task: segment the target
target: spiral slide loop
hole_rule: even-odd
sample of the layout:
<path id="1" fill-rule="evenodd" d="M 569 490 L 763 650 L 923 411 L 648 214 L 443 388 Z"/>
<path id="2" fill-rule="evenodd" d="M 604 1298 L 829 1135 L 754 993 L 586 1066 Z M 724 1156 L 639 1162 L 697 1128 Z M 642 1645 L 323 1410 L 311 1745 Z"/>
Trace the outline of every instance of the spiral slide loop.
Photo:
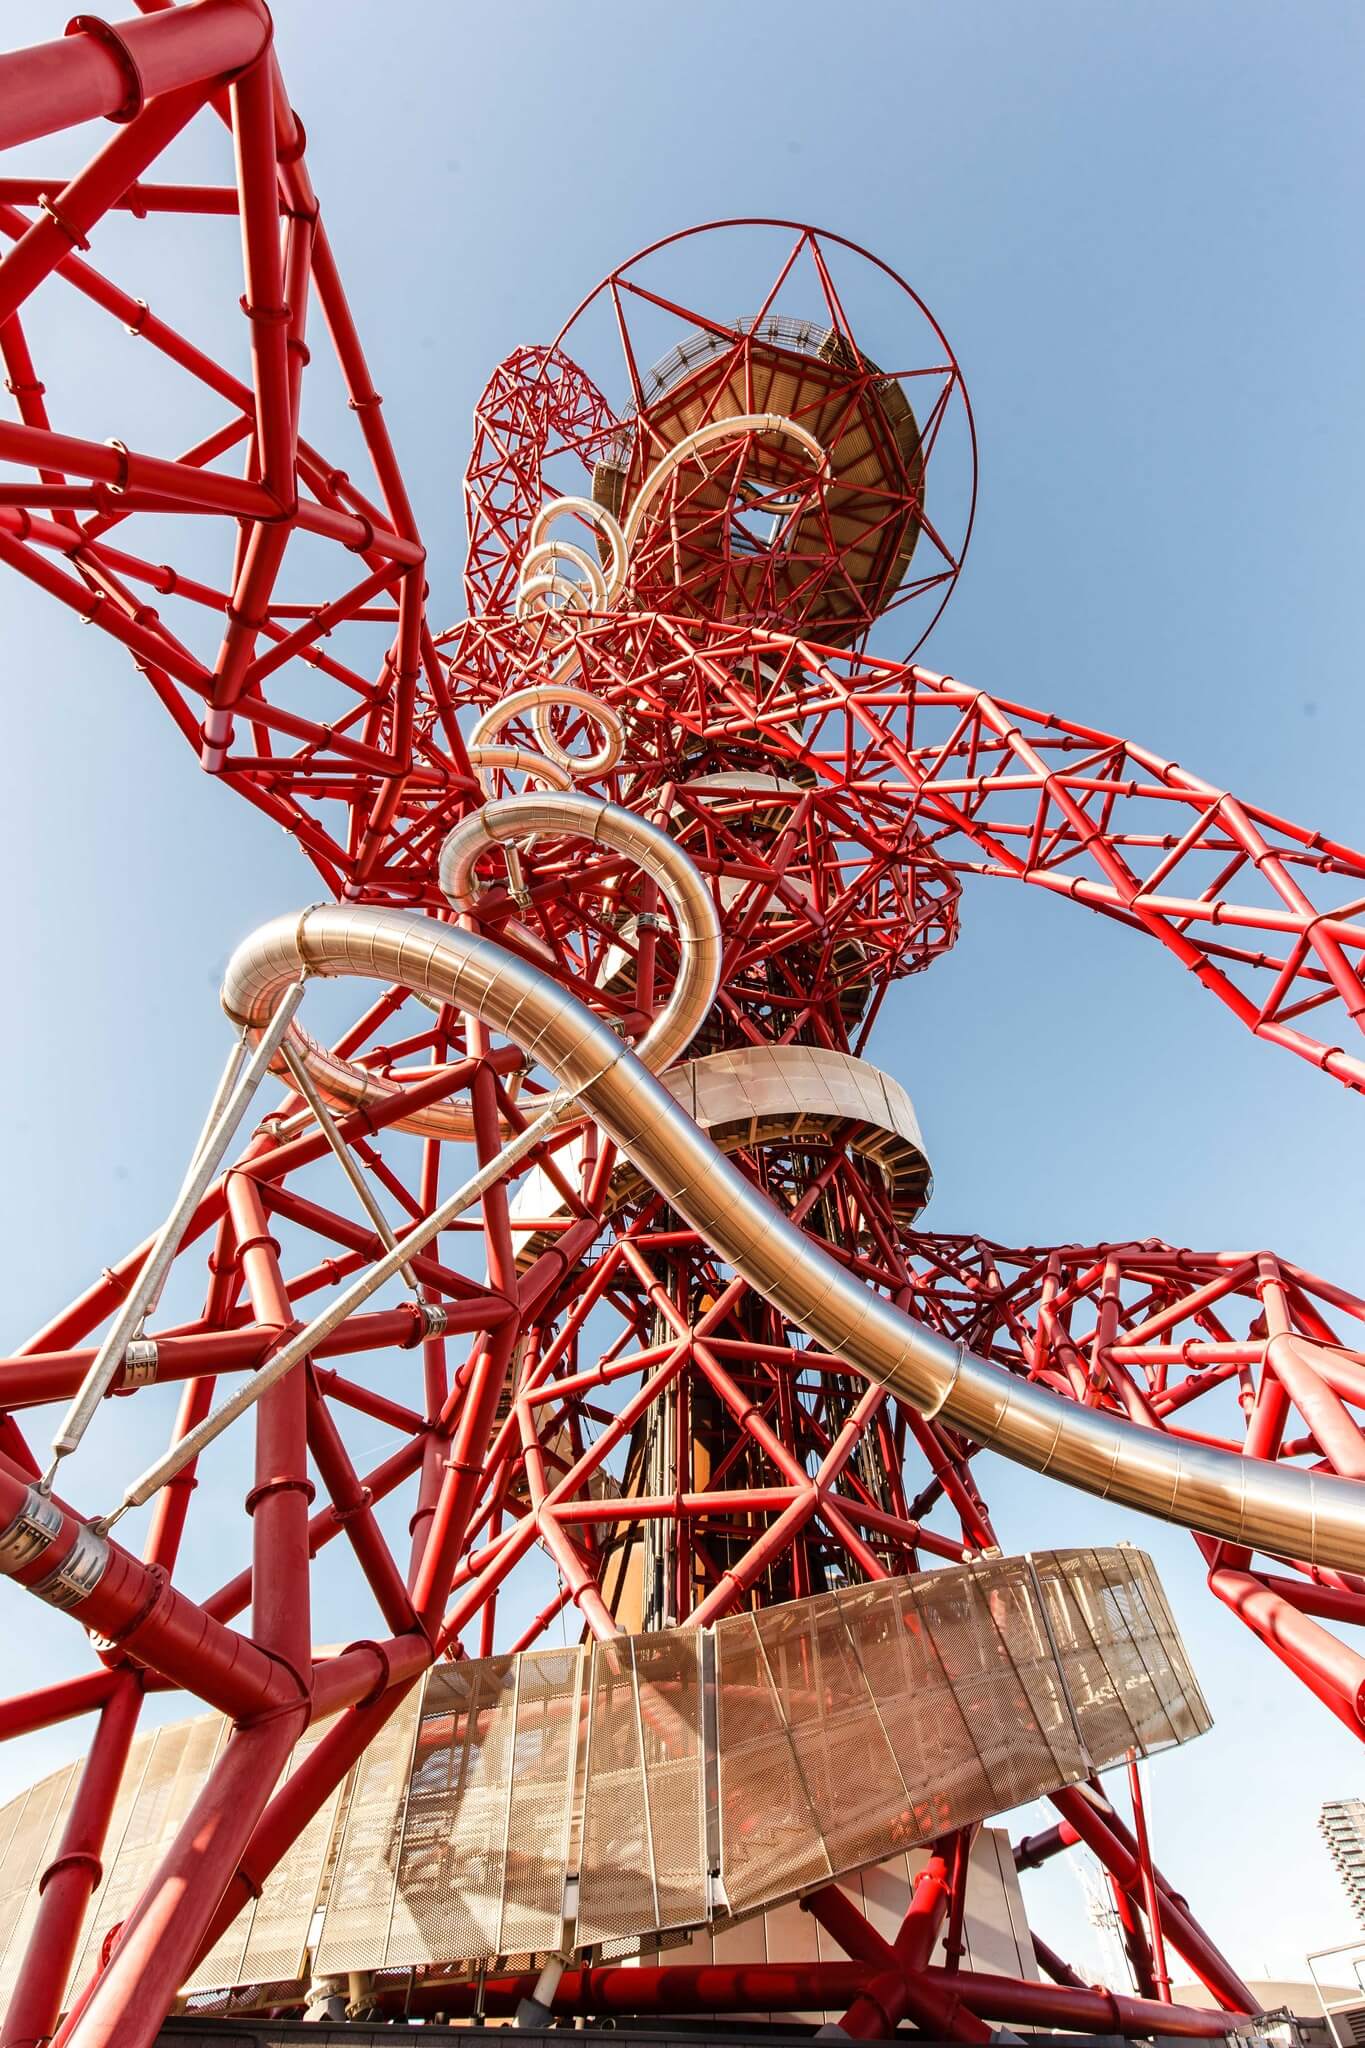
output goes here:
<path id="1" fill-rule="evenodd" d="M 441 886 L 455 910 L 466 911 L 472 902 L 472 867 L 480 852 L 492 844 L 507 844 L 550 833 L 569 834 L 622 851 L 658 884 L 675 917 L 681 962 L 670 998 L 641 1040 L 637 1053 L 652 1071 L 663 1071 L 686 1048 L 714 1001 L 720 970 L 722 943 L 717 907 L 690 857 L 661 828 L 625 809 L 583 794 L 557 790 L 541 795 L 530 793 L 491 802 L 451 831 L 441 849 Z M 336 1055 L 293 1023 L 285 1041 L 329 1106 L 343 1111 L 389 1109 L 404 1091 L 402 1086 Z M 396 1129 L 428 1137 L 464 1141 L 473 1137 L 472 1112 L 464 1102 L 436 1102 L 396 1121 Z M 248 1021 L 230 1006 L 225 988 L 224 1002 L 237 1023 Z M 299 933 L 318 912 L 308 912 L 297 921 Z M 421 997 L 433 995 L 398 976 Z M 257 1035 L 254 1017 L 248 1027 Z"/>
<path id="2" fill-rule="evenodd" d="M 488 795 L 492 795 L 488 775 L 493 768 L 511 768 L 529 774 L 552 788 L 567 789 L 574 779 L 592 779 L 609 772 L 619 759 L 625 742 L 621 720 L 615 709 L 586 690 L 558 680 L 549 684 L 532 685 L 508 695 L 481 717 L 469 735 L 468 754 Z M 550 730 L 548 714 L 554 708 L 575 708 L 584 711 L 604 735 L 602 746 L 591 757 L 576 757 L 562 748 Z M 495 736 L 513 719 L 530 711 L 541 752 L 494 745 Z"/>
<path id="3" fill-rule="evenodd" d="M 828 452 L 817 438 L 783 414 L 744 414 L 706 422 L 677 444 L 650 470 L 628 513 L 624 531 L 625 548 L 631 553 L 638 541 L 649 509 L 668 480 L 685 462 L 709 446 L 749 433 L 764 434 L 792 441 L 812 459 L 816 480 L 825 481 L 828 476 Z"/>
<path id="4" fill-rule="evenodd" d="M 669 999 L 636 1048 L 636 1056 L 653 1072 L 663 1072 L 687 1046 L 712 1006 L 718 986 L 723 940 L 716 905 L 693 861 L 664 830 L 631 811 L 579 793 L 517 796 L 488 804 L 451 830 L 440 852 L 440 887 L 455 910 L 464 912 L 473 902 L 472 870 L 479 853 L 492 844 L 531 839 L 542 834 L 567 834 L 620 850 L 657 883 L 675 917 L 682 964 Z"/>
<path id="5" fill-rule="evenodd" d="M 301 973 L 393 981 L 458 1007 L 511 1038 L 553 1073 L 687 1224 L 788 1321 L 926 1416 L 936 1416 L 1025 1466 L 1189 1528 L 1317 1565 L 1355 1570 L 1365 1547 L 1365 1491 L 1354 1481 L 1282 1464 L 1257 1464 L 1236 1454 L 1136 1426 L 1012 1375 L 922 1326 L 866 1286 L 797 1226 L 716 1149 L 664 1087 L 604 1023 L 546 974 L 487 938 L 416 915 L 362 906 L 329 906 L 268 923 L 243 943 L 229 963 L 222 996 L 227 1012 L 254 1032 L 263 1029 L 284 989 Z"/>
<path id="6" fill-rule="evenodd" d="M 555 577 L 557 561 L 568 561 L 579 570 L 594 602 L 585 603 L 581 593 L 573 593 L 579 609 L 607 612 L 625 585 L 628 549 L 618 521 L 606 508 L 582 496 L 561 496 L 542 505 L 531 524 L 521 570 L 517 601 L 518 616 L 529 610 L 547 608 L 536 602 L 530 586 L 544 576 Z M 607 573 L 581 549 L 569 543 L 547 540 L 547 530 L 560 518 L 574 516 L 597 528 L 606 540 L 611 560 Z"/>

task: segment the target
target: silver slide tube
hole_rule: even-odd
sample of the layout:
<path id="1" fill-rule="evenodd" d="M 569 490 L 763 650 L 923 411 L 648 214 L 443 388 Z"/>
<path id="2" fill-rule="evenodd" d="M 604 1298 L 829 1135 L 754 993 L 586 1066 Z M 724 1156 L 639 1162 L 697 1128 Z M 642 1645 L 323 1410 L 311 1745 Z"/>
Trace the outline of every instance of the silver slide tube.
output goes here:
<path id="1" fill-rule="evenodd" d="M 787 439 L 802 449 L 812 462 L 814 476 L 826 482 L 829 471 L 828 451 L 810 432 L 782 414 L 742 414 L 706 422 L 677 444 L 651 469 L 628 512 L 624 528 L 625 549 L 632 553 L 643 529 L 647 513 L 667 480 L 690 458 L 710 446 L 749 433 Z"/>
<path id="2" fill-rule="evenodd" d="M 717 908 L 703 879 L 690 857 L 667 832 L 640 815 L 586 794 L 548 792 L 492 801 L 454 827 L 443 843 L 439 861 L 439 886 L 454 909 L 464 912 L 473 904 L 472 870 L 477 857 L 488 845 L 532 839 L 540 835 L 569 835 L 620 850 L 657 883 L 676 916 L 680 970 L 668 1002 L 635 1048 L 637 1057 L 654 1072 L 664 1071 L 687 1046 L 712 1006 L 719 981 L 723 947 Z"/>
<path id="3" fill-rule="evenodd" d="M 441 855 L 441 887 L 456 907 L 466 907 L 471 864 L 486 845 L 549 833 L 575 834 L 624 852 L 659 884 L 675 913 L 681 956 L 680 974 L 669 1003 L 641 1042 L 641 1055 L 657 1070 L 669 1064 L 685 1048 L 714 999 L 722 951 L 718 912 L 690 857 L 659 827 L 623 808 L 577 792 L 524 793 L 489 803 L 456 827 L 444 842 Z M 338 1057 L 295 1025 L 286 1041 L 325 1101 L 334 1109 L 391 1108 L 403 1086 Z M 466 1102 L 433 1103 L 397 1121 L 398 1130 L 450 1141 L 467 1141 L 473 1137 L 472 1115 Z"/>
<path id="4" fill-rule="evenodd" d="M 479 773 L 486 792 L 490 790 L 487 770 L 510 765 L 502 756 L 518 756 L 511 765 L 556 787 L 566 787 L 570 779 L 592 779 L 612 769 L 621 754 L 625 738 L 620 718 L 614 708 L 585 689 L 557 678 L 554 682 L 527 686 L 502 699 L 480 718 L 469 735 L 467 746 L 469 760 Z M 584 757 L 570 755 L 559 745 L 547 721 L 550 709 L 573 708 L 583 711 L 604 736 L 597 754 Z M 528 751 L 495 746 L 496 737 L 514 718 L 530 712 L 543 760 Z"/>
<path id="5" fill-rule="evenodd" d="M 546 975 L 484 938 L 412 914 L 360 906 L 328 906 L 267 923 L 240 946 L 228 964 L 224 1007 L 246 1026 L 261 1028 L 286 985 L 300 973 L 394 981 L 457 1006 L 513 1040 L 556 1075 L 672 1206 L 781 1314 L 875 1383 L 887 1386 L 925 1416 L 936 1416 L 1027 1467 L 1172 1522 L 1238 1543 L 1345 1570 L 1365 1563 L 1365 1485 L 1186 1442 L 1074 1404 L 1008 1373 L 918 1324 L 850 1275 L 819 1243 L 805 1236 L 711 1144 L 653 1075 L 591 1012 Z"/>

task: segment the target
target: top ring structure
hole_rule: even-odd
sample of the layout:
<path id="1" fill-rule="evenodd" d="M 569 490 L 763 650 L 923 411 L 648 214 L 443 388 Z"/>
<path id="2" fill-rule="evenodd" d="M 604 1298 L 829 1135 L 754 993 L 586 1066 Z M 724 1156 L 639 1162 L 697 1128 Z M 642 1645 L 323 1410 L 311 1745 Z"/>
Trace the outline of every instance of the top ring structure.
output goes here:
<path id="1" fill-rule="evenodd" d="M 563 487 L 582 491 L 585 468 L 593 501 L 632 534 L 630 586 L 635 607 L 816 636 L 826 643 L 860 645 L 882 613 L 914 605 L 918 647 L 940 615 L 961 570 L 973 522 L 977 479 L 975 434 L 962 372 L 945 336 L 923 302 L 891 268 L 845 238 L 787 221 L 744 220 L 697 226 L 653 244 L 613 271 L 574 311 L 547 354 L 556 376 L 571 362 L 612 407 L 617 425 L 604 432 L 599 408 L 580 448 L 566 435 L 560 453 L 578 461 Z M 719 290 L 739 314 L 722 318 L 710 303 Z"/>

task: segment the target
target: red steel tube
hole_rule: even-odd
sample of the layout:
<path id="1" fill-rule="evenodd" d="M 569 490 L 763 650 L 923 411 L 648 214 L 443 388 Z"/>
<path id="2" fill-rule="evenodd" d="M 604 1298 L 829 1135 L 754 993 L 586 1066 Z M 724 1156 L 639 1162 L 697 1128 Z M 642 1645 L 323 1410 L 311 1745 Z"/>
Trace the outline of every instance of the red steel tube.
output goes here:
<path id="1" fill-rule="evenodd" d="M 1151 1963 L 1158 1999 L 1169 2004 L 1171 1997 L 1170 1979 L 1166 1961 L 1156 1882 L 1150 1851 L 1143 1798 L 1136 1752 L 1129 1750 L 1128 1769 L 1141 1877 L 1143 1902 L 1150 1933 Z"/>
<path id="2" fill-rule="evenodd" d="M 308 1381 L 308 1441 L 315 1465 L 387 1624 L 396 1635 L 416 1626 L 415 1613 L 405 1582 L 374 1516 L 371 1495 L 359 1478 L 329 1409 L 310 1375 Z"/>
<path id="3" fill-rule="evenodd" d="M 203 1330 L 157 1338 L 156 1383 L 183 1381 L 235 1371 L 250 1372 L 260 1366 L 279 1339 L 279 1329 L 253 1323 L 236 1330 Z M 68 1399 L 80 1386 L 96 1353 L 96 1346 L 15 1356 L 0 1361 L 0 1401 L 11 1411 Z M 421 1332 L 421 1321 L 410 1304 L 395 1309 L 353 1316 L 320 1340 L 312 1356 L 318 1358 L 410 1347 Z M 384 1397 L 359 1388 L 356 1393 L 384 1408 Z M 112 1393 L 127 1392 L 126 1370 L 114 1381 Z M 451 1314 L 462 1314 L 462 1305 L 452 1305 Z M 397 1411 L 406 1419 L 412 1411 Z"/>
<path id="4" fill-rule="evenodd" d="M 197 1956 L 206 1954 L 241 1910 L 260 1890 L 271 1871 L 403 1700 L 420 1673 L 412 1673 L 381 1692 L 349 1707 L 277 1790 L 267 1805 L 257 1803 L 252 1815 L 253 1824 L 241 1837 L 221 1895 L 199 1942 Z"/>
<path id="5" fill-rule="evenodd" d="M 100 1710 L 118 1686 L 118 1673 L 112 1669 L 102 1668 L 0 1702 L 0 1742 Z"/>
<path id="6" fill-rule="evenodd" d="M 268 48 L 271 32 L 268 12 L 254 0 L 192 0 L 190 4 L 148 19 L 132 19 L 112 27 L 82 15 L 65 38 L 17 51 L 0 60 L 0 149 L 100 117 L 125 121 L 148 99 L 178 87 L 227 77 L 253 63 Z"/>
<path id="7" fill-rule="evenodd" d="M 894 1946 L 887 1944 L 838 1885 L 828 1885 L 801 1902 L 849 1954 L 876 1973 L 840 2019 L 841 2030 L 854 2039 L 877 2039 L 892 2031 L 907 2016 L 932 2037 L 973 2042 L 989 2040 L 989 2031 L 954 1991 L 946 1994 L 923 1977 L 948 1906 L 947 1863 L 937 1852 L 919 1877 Z M 944 1973 L 952 1983 L 957 1973 Z"/>
<path id="8" fill-rule="evenodd" d="M 868 1966 L 858 1961 L 795 1964 L 685 1965 L 640 1968 L 609 1966 L 565 1972 L 551 2002 L 554 2013 L 565 2016 L 652 2015 L 825 2009 L 842 2007 L 867 1988 Z M 1080 1989 L 968 1972 L 951 1973 L 931 1966 L 920 1974 L 926 1986 L 961 1995 L 964 2005 L 982 2019 L 1128 2036 L 1163 2035 L 1195 2039 L 1225 2039 L 1229 2022 L 1225 2013 L 1141 2000 L 1092 1987 Z M 533 1974 L 486 1980 L 482 1987 L 427 1981 L 389 1995 L 393 2005 L 421 2015 L 443 2010 L 458 2016 L 472 2012 L 478 1997 L 488 2015 L 505 2016 L 535 1989 Z"/>
<path id="9" fill-rule="evenodd" d="M 146 1566 L 110 1540 L 108 1563 L 93 1590 L 70 1603 L 69 1610 L 83 1625 L 231 1717 L 243 1721 L 300 1703 L 300 1678 L 277 1657 L 210 1619 L 201 1607 L 170 1584 L 163 1573 Z M 44 1550 L 8 1576 L 31 1589 L 64 1565 L 83 1538 L 84 1523 L 54 1503 L 58 1526 Z M 0 1531 L 19 1526 L 31 1509 L 33 1490 L 6 1462 L 0 1461 Z"/>
<path id="10" fill-rule="evenodd" d="M 105 1968 L 74 2006 L 56 2039 L 59 2048 L 153 2048 L 256 1821 L 306 1720 L 307 1706 L 301 1700 L 293 1710 L 234 1732 L 155 1875 L 124 1924 Z"/>
<path id="11" fill-rule="evenodd" d="M 309 1507 L 315 1490 L 307 1475 L 306 1374 L 296 1370 L 269 1388 L 255 1408 L 256 1451 L 254 1481 L 246 1503 L 252 1519 L 253 1578 L 252 1609 L 253 1639 L 297 1671 L 304 1691 L 311 1686 Z M 244 1174 L 229 1173 L 226 1200 L 248 1293 L 257 1319 L 285 1329 L 292 1321 L 292 1308 L 279 1267 L 278 1248 L 271 1236 L 259 1187 Z"/>
<path id="12" fill-rule="evenodd" d="M 1187 1912 L 1165 1890 L 1158 1890 L 1159 1918 L 1164 1936 L 1178 1949 L 1201 1980 L 1227 2010 L 1252 2014 L 1259 2010 L 1253 1994 Z M 1136 1851 L 1127 1844 L 1116 1822 L 1100 1814 L 1078 1787 L 1071 1786 L 1050 1795 L 1052 1803 L 1074 1827 L 1078 1835 L 1125 1890 L 1134 1895 L 1141 1892 L 1141 1869 Z"/>
<path id="13" fill-rule="evenodd" d="M 187 86 L 159 97 L 118 132 L 75 179 L 48 196 L 48 206 L 0 260 L 0 324 L 11 317 L 51 271 L 70 255 L 74 240 L 78 245 L 146 165 L 159 155 L 204 102 L 202 86 Z"/>
<path id="14" fill-rule="evenodd" d="M 1208 1575 L 1210 1589 L 1358 1736 L 1365 1725 L 1365 1659 L 1250 1573 L 1217 1566 Z"/>
<path id="15" fill-rule="evenodd" d="M 39 1905 L 0 2034 L 0 2048 L 37 2048 L 53 2035 L 83 1926 L 85 1910 L 104 1872 L 100 1858 L 143 1697 L 136 1675 L 126 1670 L 117 1675 L 115 1687 L 105 1704 L 56 1853 L 39 1880 Z"/>

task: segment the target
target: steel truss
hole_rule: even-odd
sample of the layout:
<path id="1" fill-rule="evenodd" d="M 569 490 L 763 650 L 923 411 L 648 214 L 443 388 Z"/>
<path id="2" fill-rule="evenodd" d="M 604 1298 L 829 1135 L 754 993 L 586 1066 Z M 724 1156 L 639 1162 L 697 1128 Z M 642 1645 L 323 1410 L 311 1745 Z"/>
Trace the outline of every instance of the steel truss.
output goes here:
<path id="1" fill-rule="evenodd" d="M 718 996 L 691 1056 L 790 1046 L 861 1055 L 888 986 L 952 946 L 964 876 L 999 875 L 1050 890 L 1155 938 L 1248 1028 L 1356 1090 L 1365 1085 L 1365 855 L 1252 806 L 1130 742 L 867 652 L 866 631 L 896 593 L 936 617 L 962 563 L 975 482 L 961 484 L 957 538 L 931 523 L 935 474 L 966 399 L 938 329 L 902 379 L 919 410 L 876 444 L 894 367 L 859 350 L 834 271 L 849 245 L 800 227 L 742 328 L 687 314 L 702 338 L 650 376 L 631 332 L 638 308 L 685 315 L 634 260 L 604 286 L 625 369 L 611 403 L 572 352 L 580 325 L 499 365 L 479 404 L 467 483 L 469 619 L 437 641 L 425 617 L 425 557 L 257 0 L 144 1 L 144 18 L 112 28 L 81 16 L 65 42 L 3 60 L 0 145 L 32 141 L 104 115 L 113 137 L 70 179 L 0 178 L 0 340 L 18 420 L 0 426 L 0 557 L 127 649 L 206 768 L 291 832 L 335 896 L 450 915 L 438 872 L 446 834 L 593 728 L 581 704 L 506 719 L 497 760 L 478 755 L 466 714 L 572 675 L 627 735 L 593 790 L 666 828 L 707 884 L 723 931 Z M 448 1004 L 424 1007 L 397 983 L 374 997 L 332 1050 L 365 1078 L 359 1100 L 319 1105 L 292 1064 L 283 1099 L 184 1211 L 169 1286 L 204 1274 L 198 1314 L 146 1312 L 111 1352 L 109 1328 L 145 1279 L 150 1240 L 116 1262 L 0 1367 L 0 1562 L 93 1635 L 90 1667 L 0 1707 L 5 1736 L 97 1715 L 77 1798 L 52 1854 L 2 2039 L 11 2048 L 53 2035 L 143 1696 L 179 1687 L 238 1725 L 175 1846 L 60 2027 L 61 2042 L 150 2042 L 191 1966 L 263 1880 L 435 1657 L 530 1645 L 569 1616 L 589 1633 L 680 1623 L 997 1547 L 968 1436 L 865 1378 L 755 1294 L 586 1118 L 533 1133 L 547 1083 L 518 1047 Z M 1024 1381 L 1167 1438 L 1362 1479 L 1360 1298 L 1267 1253 L 1192 1253 L 1149 1243 L 1016 1250 L 923 1232 L 851 1122 L 804 1129 L 800 1117 L 731 1148 L 748 1176 L 870 1290 Z M 1215 2033 L 1226 2022 L 1169 2004 L 1169 1949 L 1234 2013 L 1253 2001 L 1149 1855 L 1139 1798 L 1131 1828 L 1098 1787 L 1057 1793 L 1058 1828 L 1019 1849 L 1025 1864 L 1083 1840 L 1113 1884 L 1140 1998 L 1093 1993 L 1040 1942 L 1047 1987 L 961 1970 L 967 1834 L 937 1844 L 895 1943 L 885 1943 L 834 1887 L 809 1902 L 854 1961 L 799 1971 L 584 1970 L 561 1979 L 556 2009 L 592 2013 L 832 2005 L 856 2037 L 912 2020 L 948 2039 L 985 2040 L 993 2018 L 1130 2033 Z M 196 1599 L 177 1580 L 196 1461 L 155 1490 L 140 1555 L 104 1537 L 115 1494 L 75 1507 L 39 1487 L 51 1424 L 103 1360 L 116 1398 L 182 1385 L 173 1444 L 203 1429 L 216 1397 L 259 1370 L 476 1168 L 478 1196 L 258 1399 L 246 1550 Z M 655 883 L 612 846 L 547 835 L 512 860 L 485 853 L 467 922 L 637 1039 L 679 982 L 683 933 Z M 124 327 L 213 409 L 214 425 L 172 456 L 61 432 L 25 336 L 35 292 Z M 1353 1731 L 1365 1720 L 1365 1662 L 1322 1624 L 1365 1621 L 1365 1575 L 1198 1535 L 1213 1589 Z M 91 243 L 114 210 L 164 233 L 219 216 L 241 228 L 243 362 L 233 371 L 102 271 Z M 521 603 L 534 524 L 567 467 L 583 492 L 605 464 L 623 518 L 667 461 L 629 604 Z M 319 1655 L 310 1621 L 311 1561 L 341 1537 L 376 1635 Z M 300 433 L 313 352 L 332 354 L 369 471 L 360 484 Z M 154 183 L 155 162 L 192 119 L 231 128 L 235 184 Z M 818 421 L 819 476 L 768 423 L 694 439 L 726 416 L 771 421 L 761 399 L 795 354 L 793 422 Z M 799 263 L 815 278 L 807 337 L 782 327 L 781 293 Z M 275 1782 L 302 1727 L 336 1716 L 302 1767 Z M 851 483 L 853 421 L 877 446 L 874 481 Z M 358 1470 L 354 1421 L 389 1433 L 385 1455 Z M 190 535 L 195 574 L 161 561 L 167 531 Z M 435 1977 L 421 1997 L 448 2011 L 466 1994 Z M 700 377 L 697 428 L 678 394 Z M 486 2010 L 528 1988 L 490 1985 Z"/>

